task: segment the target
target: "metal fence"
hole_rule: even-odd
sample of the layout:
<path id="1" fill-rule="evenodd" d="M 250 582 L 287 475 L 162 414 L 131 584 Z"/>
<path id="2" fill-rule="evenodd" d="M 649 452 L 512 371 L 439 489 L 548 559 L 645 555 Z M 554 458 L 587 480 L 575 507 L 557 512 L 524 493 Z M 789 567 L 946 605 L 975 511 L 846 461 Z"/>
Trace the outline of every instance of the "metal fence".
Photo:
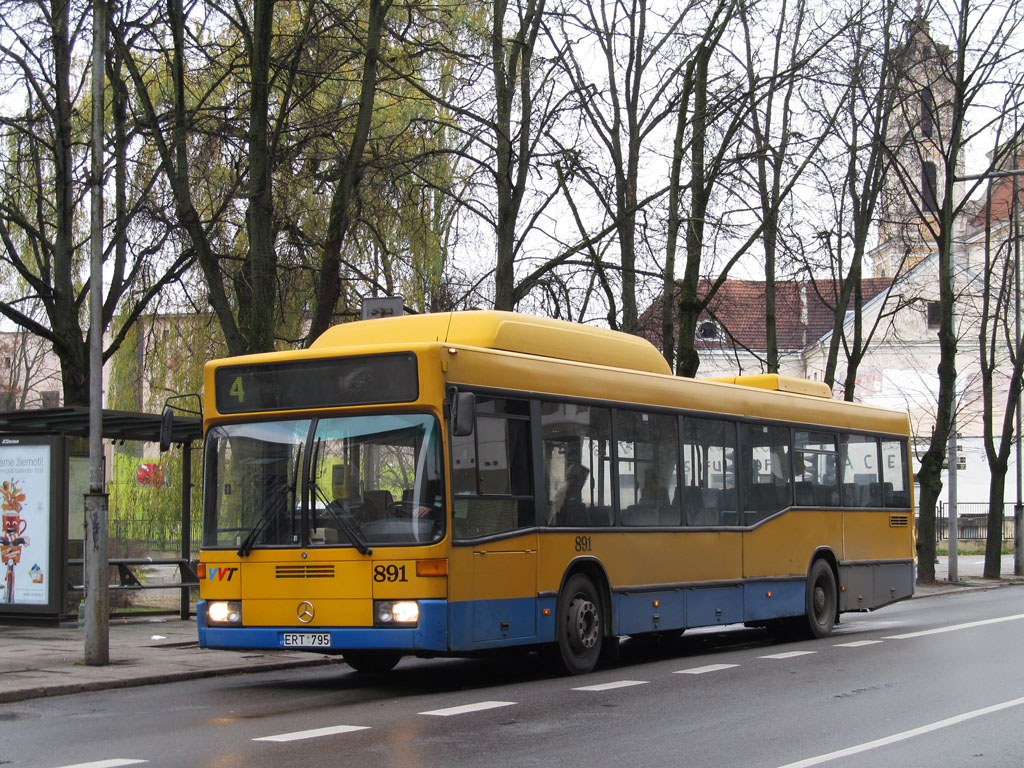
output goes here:
<path id="1" fill-rule="evenodd" d="M 989 504 L 982 502 L 977 503 L 957 502 L 957 532 L 959 541 L 986 541 L 988 534 L 988 520 Z M 948 539 L 949 507 L 946 502 L 940 502 L 936 511 L 935 529 L 937 542 Z M 1004 508 L 1002 535 L 1002 541 L 1014 541 L 1015 534 L 1014 503 L 1005 503 Z"/>

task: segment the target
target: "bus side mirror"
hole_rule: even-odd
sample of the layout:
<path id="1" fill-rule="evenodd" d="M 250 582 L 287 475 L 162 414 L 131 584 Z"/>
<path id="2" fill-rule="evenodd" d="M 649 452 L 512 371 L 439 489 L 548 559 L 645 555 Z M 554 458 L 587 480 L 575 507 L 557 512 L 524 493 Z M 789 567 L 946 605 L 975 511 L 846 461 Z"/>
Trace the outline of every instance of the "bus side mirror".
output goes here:
<path id="1" fill-rule="evenodd" d="M 172 433 L 173 411 L 171 407 L 165 407 L 161 414 L 159 437 L 159 446 L 160 452 L 166 452 L 170 448 L 172 440 Z"/>
<path id="2" fill-rule="evenodd" d="M 450 417 L 452 436 L 468 436 L 473 433 L 475 417 L 475 395 L 471 392 L 459 392 L 453 389 L 452 393 Z"/>

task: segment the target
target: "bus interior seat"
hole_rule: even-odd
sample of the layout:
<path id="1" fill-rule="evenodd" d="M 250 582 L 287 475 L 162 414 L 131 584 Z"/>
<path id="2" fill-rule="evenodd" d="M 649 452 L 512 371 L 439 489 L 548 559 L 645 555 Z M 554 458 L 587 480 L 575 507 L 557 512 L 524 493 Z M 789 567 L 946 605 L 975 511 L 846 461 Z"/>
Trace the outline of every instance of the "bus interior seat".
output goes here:
<path id="1" fill-rule="evenodd" d="M 622 512 L 622 524 L 625 526 L 655 526 L 659 524 L 659 515 L 658 508 L 654 505 L 643 503 L 628 506 Z"/>
<path id="2" fill-rule="evenodd" d="M 795 485 L 795 504 L 798 506 L 816 506 L 815 487 L 813 483 L 808 481 L 798 481 Z"/>
<path id="3" fill-rule="evenodd" d="M 658 521 L 658 525 L 665 526 L 679 526 L 681 522 L 681 512 L 678 504 L 668 504 L 657 508 Z"/>
<path id="4" fill-rule="evenodd" d="M 388 490 L 369 490 L 363 492 L 363 520 L 370 521 L 380 520 L 390 516 L 394 509 L 394 503 L 392 495 Z"/>
<path id="5" fill-rule="evenodd" d="M 613 510 L 611 506 L 592 506 L 587 508 L 587 524 L 594 527 L 601 527 L 612 526 L 614 523 Z"/>

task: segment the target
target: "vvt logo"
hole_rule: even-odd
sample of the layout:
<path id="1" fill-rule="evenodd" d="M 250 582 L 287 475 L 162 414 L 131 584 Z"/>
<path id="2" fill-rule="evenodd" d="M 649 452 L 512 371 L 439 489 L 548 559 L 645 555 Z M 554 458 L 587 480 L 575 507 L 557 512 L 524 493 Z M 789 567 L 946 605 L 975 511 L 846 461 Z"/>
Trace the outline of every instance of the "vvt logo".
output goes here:
<path id="1" fill-rule="evenodd" d="M 211 581 L 231 581 L 234 574 L 238 571 L 238 567 L 217 567 L 215 568 L 207 567 L 207 578 Z"/>

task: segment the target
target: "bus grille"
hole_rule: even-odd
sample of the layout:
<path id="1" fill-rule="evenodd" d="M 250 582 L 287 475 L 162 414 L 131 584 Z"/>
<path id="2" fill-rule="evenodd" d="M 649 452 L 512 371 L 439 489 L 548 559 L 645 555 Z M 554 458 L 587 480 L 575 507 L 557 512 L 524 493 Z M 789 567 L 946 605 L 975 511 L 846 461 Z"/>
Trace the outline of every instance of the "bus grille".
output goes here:
<path id="1" fill-rule="evenodd" d="M 276 566 L 276 578 L 281 579 L 334 578 L 334 567 L 332 564 L 320 565 L 308 564 L 310 565 L 280 565 Z"/>
<path id="2" fill-rule="evenodd" d="M 909 526 L 909 516 L 905 515 L 891 515 L 889 521 L 890 527 L 897 528 L 904 528 Z"/>

